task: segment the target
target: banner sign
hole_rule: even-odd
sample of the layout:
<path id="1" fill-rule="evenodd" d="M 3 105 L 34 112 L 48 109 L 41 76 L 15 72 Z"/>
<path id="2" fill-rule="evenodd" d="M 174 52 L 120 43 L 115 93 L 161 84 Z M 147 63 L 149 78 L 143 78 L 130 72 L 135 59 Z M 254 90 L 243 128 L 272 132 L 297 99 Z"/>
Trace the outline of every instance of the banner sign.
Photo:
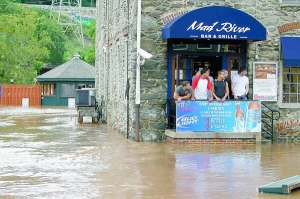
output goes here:
<path id="1" fill-rule="evenodd" d="M 0 86 L 0 100 L 2 97 L 2 86 Z"/>
<path id="2" fill-rule="evenodd" d="M 210 103 L 207 101 L 181 101 L 180 103 L 176 103 L 176 133 L 209 132 L 235 132 L 239 133 L 250 132 L 261 132 L 261 105 L 260 101 L 230 101 L 220 102 L 214 101 Z"/>
<path id="3" fill-rule="evenodd" d="M 277 101 L 277 70 L 278 66 L 277 62 L 254 62 L 253 65 L 253 100 L 270 101 Z"/>

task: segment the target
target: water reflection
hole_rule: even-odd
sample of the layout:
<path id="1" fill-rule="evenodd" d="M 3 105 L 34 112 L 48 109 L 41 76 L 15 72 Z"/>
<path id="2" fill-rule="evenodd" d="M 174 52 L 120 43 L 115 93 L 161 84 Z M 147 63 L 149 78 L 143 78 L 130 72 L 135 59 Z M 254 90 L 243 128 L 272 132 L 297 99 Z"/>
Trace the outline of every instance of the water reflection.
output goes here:
<path id="1" fill-rule="evenodd" d="M 97 198 L 152 198 L 168 198 L 172 199 L 193 198 L 263 198 L 278 199 L 286 198 L 293 199 L 300 198 L 300 191 L 296 190 L 291 195 L 261 194 L 256 191 L 256 187 L 278 180 L 299 174 L 298 165 L 300 161 L 298 153 L 300 145 L 285 143 L 265 143 L 253 146 L 228 146 L 222 145 L 214 146 L 208 145 L 204 146 L 176 145 L 165 143 L 133 142 L 102 124 L 93 124 L 90 118 L 84 118 L 83 124 L 77 124 L 76 110 L 64 109 L 0 109 L 0 155 L 1 159 L 0 170 L 0 198 Z"/>

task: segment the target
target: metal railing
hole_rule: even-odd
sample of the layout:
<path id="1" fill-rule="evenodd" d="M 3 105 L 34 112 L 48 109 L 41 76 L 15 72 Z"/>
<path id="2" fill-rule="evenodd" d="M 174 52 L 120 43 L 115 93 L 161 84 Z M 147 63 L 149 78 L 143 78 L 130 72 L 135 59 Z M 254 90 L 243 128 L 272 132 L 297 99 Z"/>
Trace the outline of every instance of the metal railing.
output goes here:
<path id="1" fill-rule="evenodd" d="M 176 127 L 176 104 L 174 99 L 168 99 L 167 102 L 167 122 L 168 120 L 167 128 L 170 129 L 175 129 Z"/>
<path id="2" fill-rule="evenodd" d="M 262 126 L 262 133 L 265 133 L 270 136 L 272 142 L 273 142 L 275 129 L 274 125 L 274 121 L 279 119 L 280 117 L 280 112 L 272 109 L 262 102 L 261 101 L 262 108 L 261 113 L 262 111 L 262 116 L 261 121 L 263 125 Z M 275 118 L 275 113 L 278 116 L 276 117 Z"/>

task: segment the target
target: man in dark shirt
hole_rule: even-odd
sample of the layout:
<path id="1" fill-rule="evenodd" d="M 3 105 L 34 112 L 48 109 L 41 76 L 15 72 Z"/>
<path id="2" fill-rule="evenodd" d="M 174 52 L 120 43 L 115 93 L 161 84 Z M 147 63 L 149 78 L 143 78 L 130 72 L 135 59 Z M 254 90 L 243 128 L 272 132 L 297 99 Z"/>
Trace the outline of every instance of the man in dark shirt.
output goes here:
<path id="1" fill-rule="evenodd" d="M 228 83 L 224 80 L 225 74 L 223 71 L 218 71 L 218 78 L 213 81 L 212 84 L 212 89 L 214 98 L 218 101 L 224 102 L 228 97 L 229 93 L 229 90 Z"/>
<path id="2" fill-rule="evenodd" d="M 177 102 L 181 102 L 181 100 L 186 100 L 191 98 L 192 96 L 193 91 L 191 87 L 189 82 L 187 81 L 183 81 L 182 84 L 175 89 L 173 97 L 179 101 Z"/>
<path id="3" fill-rule="evenodd" d="M 222 72 L 224 72 L 224 80 L 227 82 L 229 90 L 229 93 L 227 98 L 230 99 L 230 97 L 232 94 L 231 89 L 230 82 L 228 78 L 228 71 L 225 69 L 223 69 Z"/>

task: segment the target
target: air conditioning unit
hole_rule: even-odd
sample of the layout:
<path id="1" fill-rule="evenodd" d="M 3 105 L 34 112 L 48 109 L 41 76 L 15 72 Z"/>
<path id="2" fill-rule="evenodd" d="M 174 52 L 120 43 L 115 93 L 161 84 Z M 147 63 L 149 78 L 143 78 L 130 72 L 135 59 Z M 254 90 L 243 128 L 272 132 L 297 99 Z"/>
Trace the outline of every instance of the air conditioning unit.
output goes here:
<path id="1" fill-rule="evenodd" d="M 75 105 L 78 106 L 95 106 L 95 102 L 96 90 L 95 88 L 84 88 L 80 89 L 75 89 Z"/>

